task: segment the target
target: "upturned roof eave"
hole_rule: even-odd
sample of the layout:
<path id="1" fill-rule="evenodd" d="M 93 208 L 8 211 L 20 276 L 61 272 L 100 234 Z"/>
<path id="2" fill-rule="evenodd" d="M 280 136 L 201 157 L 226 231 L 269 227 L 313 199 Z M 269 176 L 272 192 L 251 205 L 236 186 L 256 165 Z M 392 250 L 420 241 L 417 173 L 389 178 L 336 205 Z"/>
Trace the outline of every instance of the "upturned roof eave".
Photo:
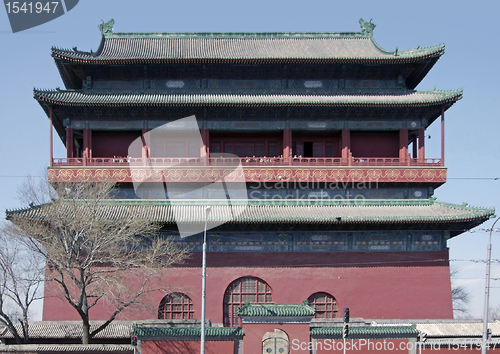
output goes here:
<path id="1" fill-rule="evenodd" d="M 349 220 L 347 219 L 340 222 L 333 219 L 327 220 L 292 220 L 288 219 L 264 220 L 233 220 L 225 222 L 227 224 L 265 224 L 270 225 L 274 224 L 313 225 L 335 225 L 342 229 L 342 226 L 367 225 L 398 225 L 402 226 L 407 225 L 421 224 L 438 225 L 449 225 L 459 223 L 472 223 L 476 226 L 488 220 L 494 213 L 489 215 L 479 216 L 473 218 L 433 219 L 416 218 L 414 219 L 411 218 L 403 220 L 396 219 L 388 220 L 377 220 L 373 219 L 361 220 Z M 171 220 L 166 221 L 159 219 L 151 218 L 151 221 L 161 223 L 166 225 L 170 224 L 172 225 L 180 223 L 186 225 L 193 224 L 191 225 L 204 224 L 202 219 L 187 222 Z M 24 218 L 41 221 L 46 221 L 46 219 L 19 215 L 18 218 Z M 10 212 L 6 220 L 13 221 L 16 219 L 15 212 Z M 468 231 L 464 229 L 460 232 Z"/>
<path id="2" fill-rule="evenodd" d="M 122 92 L 114 93 L 96 93 L 77 90 L 42 90 L 34 89 L 34 98 L 42 103 L 65 106 L 220 106 L 263 107 L 268 106 L 272 107 L 283 106 L 333 106 L 380 107 L 412 107 L 433 106 L 456 102 L 462 98 L 463 90 L 445 91 L 407 91 L 404 95 L 390 94 L 383 95 L 371 94 L 346 94 L 342 95 L 338 94 L 333 95 L 324 94 L 308 95 L 292 94 L 225 94 L 219 93 L 215 94 L 205 93 L 185 94 L 165 93 L 126 93 Z M 419 94 L 427 98 L 412 97 Z"/>
<path id="3" fill-rule="evenodd" d="M 265 217 L 252 216 L 260 210 L 257 209 L 248 216 L 243 215 L 245 211 L 231 220 L 226 222 L 235 224 L 281 224 L 285 223 L 315 225 L 336 225 L 340 227 L 347 225 L 367 224 L 390 225 L 403 225 L 420 223 L 431 224 L 445 224 L 466 223 L 479 224 L 494 216 L 495 209 L 473 208 L 462 205 L 458 205 L 436 202 L 429 200 L 415 200 L 413 204 L 394 205 L 394 207 L 431 206 L 436 205 L 443 208 L 450 208 L 456 210 L 464 210 L 451 215 L 436 215 L 430 210 L 428 216 L 408 215 L 373 215 L 354 217 L 342 214 L 341 218 L 336 218 L 341 214 L 332 212 L 336 217 L 310 217 L 315 214 L 309 208 L 316 208 L 336 206 L 360 208 L 367 207 L 373 208 L 378 205 L 367 200 L 366 205 L 354 205 L 346 203 L 337 203 L 330 205 L 325 205 L 308 206 L 308 217 L 302 216 L 295 212 L 296 216 L 282 215 L 284 207 L 272 205 L 280 209 L 280 216 L 270 215 L 268 208 L 261 212 Z M 205 222 L 204 216 L 192 208 L 189 220 L 175 220 L 172 215 L 163 213 L 163 218 L 159 217 L 158 213 L 152 214 L 140 209 L 133 213 L 138 217 L 142 214 L 150 220 L 167 224 L 181 223 L 190 224 L 196 224 Z M 36 216 L 36 211 L 41 209 L 45 206 L 36 206 L 28 208 L 6 211 L 6 218 L 13 221 L 16 217 L 42 221 L 47 219 L 41 215 Z M 127 208 L 134 207 L 166 207 L 170 208 L 171 204 L 167 201 L 157 205 L 149 205 L 150 201 L 124 201 L 116 200 L 111 204 L 102 207 L 123 207 Z M 185 207 L 203 209 L 202 205 L 196 203 L 192 205 L 186 204 Z M 250 207 L 259 208 L 258 203 L 249 200 Z M 210 206 L 210 201 L 204 200 L 203 202 Z M 294 207 L 286 202 L 284 206 Z M 218 203 L 212 203 L 216 209 Z M 391 204 L 379 204 L 383 207 Z M 198 218 L 191 214 L 200 214 Z M 107 214 L 110 217 L 108 209 Z"/>
<path id="4" fill-rule="evenodd" d="M 62 65 L 69 64 L 98 65 L 146 64 L 158 64 L 213 63 L 233 63 L 256 64 L 274 63 L 278 64 L 309 63 L 348 64 L 409 64 L 427 60 L 433 58 L 439 58 L 443 52 L 439 50 L 433 53 L 412 57 L 400 56 L 376 58 L 364 57 L 340 57 L 336 58 L 330 57 L 312 57 L 308 58 L 290 57 L 281 57 L 230 58 L 203 57 L 167 58 L 101 58 L 97 56 L 81 57 L 75 57 L 70 55 L 67 51 L 53 52 L 53 56 L 56 61 L 63 61 Z"/>

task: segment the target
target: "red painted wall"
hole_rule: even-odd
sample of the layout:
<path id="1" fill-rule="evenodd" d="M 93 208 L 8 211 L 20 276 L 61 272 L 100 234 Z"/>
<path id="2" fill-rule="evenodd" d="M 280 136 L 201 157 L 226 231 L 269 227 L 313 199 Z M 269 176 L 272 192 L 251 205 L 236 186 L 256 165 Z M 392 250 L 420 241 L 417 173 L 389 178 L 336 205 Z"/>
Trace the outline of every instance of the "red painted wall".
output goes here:
<path id="1" fill-rule="evenodd" d="M 136 138 L 140 137 L 140 133 L 128 133 L 96 132 L 92 132 L 92 157 L 112 157 L 116 156 L 121 157 L 126 157 L 128 154 L 128 150 L 129 146 Z"/>
<path id="2" fill-rule="evenodd" d="M 298 304 L 315 292 L 328 292 L 336 298 L 339 309 L 348 306 L 351 310 L 351 317 L 362 317 L 366 319 L 412 319 L 453 318 L 449 269 L 448 263 L 434 261 L 440 259 L 447 258 L 447 252 L 408 252 L 380 254 L 373 252 L 364 254 L 338 253 L 340 254 L 317 253 L 310 257 L 306 254 L 302 260 L 299 253 L 291 256 L 295 264 L 323 264 L 320 266 L 292 267 L 285 262 L 286 254 L 281 253 L 282 264 L 268 265 L 273 258 L 273 254 L 265 253 L 255 253 L 256 260 L 251 259 L 252 254 L 236 253 L 235 257 L 257 266 L 237 266 L 234 260 L 232 266 L 224 266 L 224 253 L 209 253 L 207 259 L 207 318 L 214 323 L 223 323 L 223 301 L 224 293 L 229 284 L 238 278 L 248 276 L 257 277 L 267 282 L 272 289 L 274 302 L 278 304 Z M 194 304 L 194 318 L 201 318 L 201 267 L 186 267 L 164 270 L 161 284 L 174 291 L 183 292 L 191 298 Z M 43 320 L 79 320 L 77 312 L 57 296 L 60 292 L 55 283 L 46 283 L 43 316 Z M 130 308 L 117 317 L 123 320 L 148 319 L 156 318 L 157 307 L 164 295 L 160 292 L 154 292 L 144 297 L 142 301 L 151 305 L 149 309 Z M 112 310 L 104 302 L 91 310 L 93 320 L 105 320 Z M 347 261 L 350 257 L 355 258 L 351 262 Z M 258 262 L 266 258 L 270 261 Z M 429 256 L 434 254 L 434 260 Z M 426 259 L 423 254 L 429 255 Z"/>
<path id="3" fill-rule="evenodd" d="M 399 132 L 390 133 L 370 132 L 351 132 L 350 143 L 351 141 L 351 152 L 354 157 L 378 157 L 399 158 Z"/>
<path id="4" fill-rule="evenodd" d="M 261 133 L 257 134 L 253 133 L 240 134 L 228 133 L 214 133 L 210 134 L 210 139 L 211 153 L 216 154 L 217 147 L 218 145 L 219 152 L 223 152 L 235 154 L 241 157 L 247 157 L 256 156 L 260 157 L 265 156 L 273 156 L 277 157 L 283 154 L 283 133 L 280 132 L 275 134 L 267 133 Z M 269 142 L 274 143 L 275 153 L 270 152 Z M 263 149 L 264 153 L 259 153 L 257 145 L 260 145 Z M 243 149 L 243 151 L 238 153 L 237 149 Z M 247 154 L 247 148 L 248 149 L 253 152 Z"/>
<path id="5" fill-rule="evenodd" d="M 200 341 L 142 341 L 142 354 L 198 354 L 200 351 Z M 234 341 L 207 341 L 205 347 L 206 354 L 230 354 L 234 353 Z"/>

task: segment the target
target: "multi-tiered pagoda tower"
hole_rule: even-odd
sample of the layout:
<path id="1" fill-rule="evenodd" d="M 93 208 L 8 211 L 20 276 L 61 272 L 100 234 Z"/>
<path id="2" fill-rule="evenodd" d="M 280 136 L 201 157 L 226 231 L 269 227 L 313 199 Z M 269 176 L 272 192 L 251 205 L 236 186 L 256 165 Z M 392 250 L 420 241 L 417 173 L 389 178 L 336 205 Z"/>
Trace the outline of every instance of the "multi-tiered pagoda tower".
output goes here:
<path id="1" fill-rule="evenodd" d="M 52 54 L 67 89 L 35 90 L 34 94 L 67 149 L 67 157 L 50 159 L 49 175 L 50 181 L 114 181 L 119 183 L 118 202 L 107 215 L 114 218 L 123 209 L 138 209 L 164 224 L 163 232 L 192 247 L 194 257 L 163 280 L 180 290 L 165 297 L 158 294 L 158 313 L 124 313 L 127 319 L 199 319 L 201 315 L 201 235 L 180 239 L 176 224 L 203 223 L 209 205 L 211 223 L 228 214 L 232 207 L 225 201 L 211 199 L 210 191 L 189 194 L 189 199 L 176 201 L 184 217 L 174 219 L 169 199 L 138 199 L 131 183 L 173 183 L 190 192 L 230 173 L 234 158 L 223 157 L 222 152 L 239 156 L 249 198 L 247 209 L 226 223 L 208 231 L 207 319 L 224 326 L 240 326 L 237 310 L 245 304 L 299 304 L 305 299 L 316 309 L 315 318 L 336 318 L 339 309 L 348 305 L 356 318 L 449 318 L 453 317 L 447 240 L 488 219 L 494 211 L 436 202 L 433 191 L 447 181 L 444 160 L 444 112 L 462 97 L 462 91 L 414 90 L 444 52 L 444 46 L 386 51 L 373 40 L 374 24 L 360 20 L 362 33 L 113 33 L 111 21 L 101 26 L 102 40 L 96 53 L 52 48 Z M 147 133 L 166 123 L 195 115 L 202 138 L 202 146 L 184 141 L 180 127 L 178 137 L 148 145 Z M 45 299 L 43 320 L 77 320 L 78 315 L 56 297 Z M 434 159 L 425 155 L 425 130 L 434 122 L 441 125 L 441 156 Z M 128 148 L 140 137 L 143 143 L 142 156 L 130 156 Z M 94 319 L 100 319 L 105 308 L 94 311 Z M 232 200 L 233 207 L 244 201 Z"/>

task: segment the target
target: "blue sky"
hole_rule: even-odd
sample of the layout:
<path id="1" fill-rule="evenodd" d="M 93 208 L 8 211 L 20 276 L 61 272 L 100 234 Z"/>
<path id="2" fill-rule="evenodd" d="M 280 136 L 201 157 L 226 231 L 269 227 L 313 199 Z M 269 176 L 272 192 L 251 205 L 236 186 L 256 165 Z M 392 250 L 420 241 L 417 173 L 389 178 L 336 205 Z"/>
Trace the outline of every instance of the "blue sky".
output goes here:
<path id="1" fill-rule="evenodd" d="M 0 79 L 0 115 L 3 137 L 0 141 L 0 210 L 18 207 L 15 190 L 27 174 L 37 175 L 47 166 L 49 159 L 49 125 L 47 117 L 32 96 L 32 88 L 48 88 L 64 87 L 50 53 L 50 47 L 71 48 L 77 46 L 79 50 L 96 50 L 100 42 L 100 33 L 97 27 L 103 20 L 115 19 L 114 32 L 259 32 L 314 31 L 343 32 L 360 31 L 359 18 L 375 22 L 374 39 L 385 49 L 410 49 L 418 45 L 424 47 L 445 43 L 446 52 L 417 89 L 464 89 L 464 98 L 445 113 L 445 159 L 449 181 L 434 193 L 438 200 L 460 204 L 466 202 L 474 206 L 494 207 L 500 211 L 500 180 L 493 179 L 500 176 L 499 158 L 500 144 L 500 116 L 498 112 L 500 68 L 500 48 L 497 37 L 500 2 L 492 1 L 457 2 L 453 1 L 326 1 L 320 0 L 298 1 L 256 0 L 249 2 L 225 1 L 159 1 L 80 0 L 77 6 L 65 15 L 33 29 L 13 34 L 5 11 L 0 11 Z M 474 317 L 481 318 L 483 302 L 485 263 L 469 261 L 485 259 L 488 232 L 479 230 L 474 233 L 465 233 L 449 241 L 451 265 L 461 270 L 457 282 L 466 286 L 472 295 L 471 311 Z M 440 126 L 435 122 L 426 133 L 432 136 L 426 143 L 426 157 L 440 157 Z M 493 280 L 490 302 L 492 306 L 500 306 L 500 280 Z M 493 234 L 492 259 L 500 259 L 500 232 Z M 64 146 L 56 138 L 54 157 L 65 157 Z M 492 264 L 492 278 L 500 278 L 500 263 Z M 492 225 L 491 220 L 480 227 L 484 228 Z"/>

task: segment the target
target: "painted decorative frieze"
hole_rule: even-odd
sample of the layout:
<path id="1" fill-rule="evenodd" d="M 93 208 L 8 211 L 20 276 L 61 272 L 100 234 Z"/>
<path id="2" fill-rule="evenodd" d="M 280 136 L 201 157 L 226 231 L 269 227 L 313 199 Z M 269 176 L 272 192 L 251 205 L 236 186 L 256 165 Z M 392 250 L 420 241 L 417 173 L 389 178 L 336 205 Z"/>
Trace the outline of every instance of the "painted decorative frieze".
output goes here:
<path id="1" fill-rule="evenodd" d="M 323 231 L 325 232 L 308 231 L 306 232 L 240 232 L 236 233 L 228 232 L 208 233 L 208 251 L 213 252 L 349 252 L 391 252 L 414 251 L 439 251 L 446 248 L 444 231 L 365 231 L 343 232 Z M 180 238 L 176 232 L 166 230 L 165 235 L 169 237 L 174 241 L 184 245 L 194 252 L 200 252 L 202 248 L 202 235 L 194 236 L 187 238 Z"/>
<path id="2" fill-rule="evenodd" d="M 248 182 L 335 182 L 379 183 L 388 182 L 425 182 L 442 183 L 446 182 L 446 168 L 382 168 L 378 169 L 368 168 L 295 168 L 272 167 L 266 168 L 243 168 L 237 172 L 231 169 L 202 167 L 197 168 L 95 168 L 49 168 L 49 182 L 70 181 L 76 182 L 87 181 L 144 182 L 157 182 L 161 181 L 172 182 L 207 182 L 222 179 L 229 181 L 239 178 L 244 178 Z"/>

